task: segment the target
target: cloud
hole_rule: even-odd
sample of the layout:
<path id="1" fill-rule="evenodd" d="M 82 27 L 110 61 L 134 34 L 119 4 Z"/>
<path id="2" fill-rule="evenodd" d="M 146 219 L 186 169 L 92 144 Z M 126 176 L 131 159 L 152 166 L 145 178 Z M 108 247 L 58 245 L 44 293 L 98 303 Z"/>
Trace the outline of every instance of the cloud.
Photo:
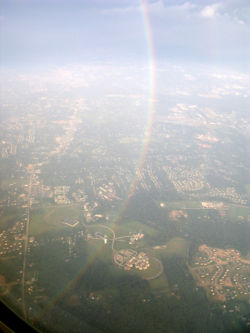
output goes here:
<path id="1" fill-rule="evenodd" d="M 222 6 L 219 4 L 215 4 L 207 6 L 206 6 L 202 9 L 200 13 L 202 17 L 208 18 L 211 19 L 209 18 L 214 18 L 216 15 L 218 11 L 218 9 Z"/>
<path id="2" fill-rule="evenodd" d="M 5 19 L 1 23 L 3 33 L 0 35 L 1 53 L 1 61 L 40 61 L 44 59 L 49 61 L 76 62 L 86 59 L 111 59 L 134 59 L 143 61 L 148 59 L 148 29 L 145 29 L 145 18 L 152 34 L 155 56 L 159 61 L 168 59 L 184 63 L 189 61 L 197 63 L 206 62 L 230 67 L 235 64 L 239 68 L 249 66 L 249 60 L 250 45 L 248 41 L 250 37 L 250 0 L 124 0 L 0 0 L 0 4 L 4 2 L 2 13 Z M 146 4 L 147 16 L 142 9 L 142 1 Z M 7 6 L 7 1 L 12 2 L 13 6 Z M 191 77 L 184 79 L 192 81 Z"/>
<path id="3" fill-rule="evenodd" d="M 202 93 L 197 95 L 200 97 L 212 99 L 219 99 L 222 97 L 220 95 L 216 94 L 210 94 Z"/>
<path id="4" fill-rule="evenodd" d="M 123 15 L 132 14 L 140 11 L 140 6 L 129 6 L 127 7 L 119 7 L 109 8 L 101 9 L 100 12 L 101 14 L 108 15 Z"/>

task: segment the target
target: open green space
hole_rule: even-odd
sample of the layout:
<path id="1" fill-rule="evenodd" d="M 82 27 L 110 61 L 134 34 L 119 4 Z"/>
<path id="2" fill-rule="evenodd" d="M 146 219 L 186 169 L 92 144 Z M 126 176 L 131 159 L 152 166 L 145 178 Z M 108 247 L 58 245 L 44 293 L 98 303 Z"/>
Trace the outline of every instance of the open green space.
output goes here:
<path id="1" fill-rule="evenodd" d="M 78 219 L 80 214 L 80 206 L 62 207 L 58 207 L 52 207 L 35 209 L 34 211 L 31 211 L 30 222 L 30 235 L 37 235 L 46 232 L 62 229 L 71 228 L 62 223 L 63 218 L 67 218 Z"/>
<path id="2" fill-rule="evenodd" d="M 148 282 L 151 288 L 151 290 L 157 293 L 168 293 L 169 291 L 169 287 L 167 277 L 163 272 L 158 278 L 150 280 L 148 280 Z"/>
<path id="3" fill-rule="evenodd" d="M 86 229 L 87 233 L 93 234 L 94 233 L 99 232 L 103 234 L 110 233 L 112 233 L 106 228 L 104 228 L 106 227 L 101 225 L 103 224 L 89 224 L 84 226 L 86 226 Z"/>
<path id="4" fill-rule="evenodd" d="M 155 253 L 159 254 L 164 257 L 168 257 L 176 255 L 183 257 L 186 257 L 189 246 L 189 242 L 186 240 L 182 238 L 178 237 L 175 237 L 170 240 L 164 245 L 162 246 L 154 247 L 154 249 Z"/>
<path id="5" fill-rule="evenodd" d="M 247 184 L 246 186 L 246 190 L 249 198 L 250 198 L 250 184 Z"/>
<path id="6" fill-rule="evenodd" d="M 127 221 L 114 227 L 114 231 L 115 231 L 117 235 L 115 236 L 122 236 L 129 235 L 129 233 L 136 233 L 140 232 L 143 233 L 148 236 L 156 237 L 159 233 L 159 231 L 155 229 L 140 222 L 136 221 Z"/>
<path id="7" fill-rule="evenodd" d="M 250 260 L 250 252 L 247 252 L 249 253 L 245 256 L 242 256 L 243 259 Z"/>
<path id="8" fill-rule="evenodd" d="M 92 234 L 96 232 L 99 232 L 106 235 L 111 239 L 113 238 L 113 233 L 107 229 L 109 228 L 114 231 L 116 238 L 131 235 L 140 232 L 146 236 L 140 240 L 137 241 L 131 246 L 136 248 L 139 243 L 141 247 L 147 247 L 147 238 L 154 237 L 156 238 L 159 234 L 158 230 L 137 221 L 127 221 L 119 224 L 115 224 L 110 221 L 104 223 L 90 224 L 86 224 L 87 232 Z M 119 240 L 115 241 L 115 249 L 121 249 L 128 246 L 129 241 L 129 237 Z"/>
<path id="9" fill-rule="evenodd" d="M 28 177 L 20 177 L 16 178 L 10 178 L 0 179 L 0 187 L 2 190 L 6 190 L 9 189 L 10 185 L 12 184 L 13 187 L 17 187 L 26 184 L 28 184 Z"/>
<path id="10" fill-rule="evenodd" d="M 161 201 L 157 200 L 159 201 L 156 201 L 156 204 L 163 209 L 165 208 L 168 209 L 186 209 L 184 208 L 193 209 L 202 208 L 201 202 L 199 201 L 191 201 L 187 200 L 179 201 L 166 201 L 168 202 Z M 159 206 L 161 205 L 162 202 L 164 205 L 163 207 Z"/>
<path id="11" fill-rule="evenodd" d="M 88 264 L 90 264 L 97 259 L 106 264 L 108 264 L 112 263 L 112 250 L 110 245 L 106 244 L 104 244 L 103 240 L 94 240 L 92 239 L 87 242 L 87 256 L 88 256 L 87 260 Z"/>
<path id="12" fill-rule="evenodd" d="M 9 186 L 12 181 L 11 179 L 1 179 L 0 182 L 0 186 L 1 190 L 5 191 L 6 190 L 10 187 Z"/>
<path id="13" fill-rule="evenodd" d="M 150 280 L 151 279 L 155 279 L 157 275 L 164 271 L 161 263 L 157 258 L 153 257 L 150 256 L 149 259 L 150 267 L 146 270 L 141 270 L 135 269 L 135 268 L 130 271 L 133 274 L 135 274 L 144 279 Z"/>
<path id="14" fill-rule="evenodd" d="M 236 206 L 231 205 L 228 210 L 228 215 L 233 222 L 237 222 L 241 220 L 248 220 L 250 216 L 250 207 L 246 207 Z"/>
<path id="15" fill-rule="evenodd" d="M 132 136 L 130 137 L 124 137 L 120 138 L 119 142 L 122 144 L 130 144 L 136 142 L 137 142 L 140 140 L 136 137 L 132 137 Z"/>
<path id="16" fill-rule="evenodd" d="M 105 245 L 103 241 L 94 239 L 88 239 L 88 261 L 90 262 L 98 258 L 98 259 L 104 263 L 112 263 L 112 259 L 113 253 L 110 244 Z M 131 270 L 128 274 L 136 275 L 142 278 L 147 279 L 154 278 L 163 271 L 163 268 L 160 261 L 156 258 L 150 255 L 149 258 L 150 263 L 150 267 L 146 270 L 140 271 L 136 269 Z M 133 223 L 132 221 L 121 226 L 113 227 L 116 237 L 127 235 L 132 232 L 138 232 L 138 231 L 151 233 L 154 231 L 151 227 L 145 226 L 138 222 Z M 111 231 L 108 230 L 105 225 L 88 225 L 87 232 L 90 233 L 100 232 L 107 235 L 112 239 L 113 236 Z M 120 241 L 115 242 L 115 246 L 116 250 L 125 248 L 130 247 L 137 247 L 137 242 L 132 246 L 128 244 L 130 238 L 125 238 Z M 140 243 L 143 241 L 139 241 Z"/>
<path id="17" fill-rule="evenodd" d="M 138 251 L 138 245 L 142 245 L 142 241 L 140 240 L 139 242 L 141 243 L 135 242 L 135 243 L 131 245 L 130 243 L 129 245 L 129 238 L 125 238 L 121 240 L 117 240 L 115 243 L 115 246 L 114 247 L 116 251 L 118 251 L 128 248 L 132 249 L 136 251 Z"/>
<path id="18" fill-rule="evenodd" d="M 12 214 L 14 215 L 1 215 L 1 225 L 0 230 L 4 230 L 8 228 L 9 226 L 10 228 L 10 223 L 15 220 L 18 221 L 18 215 L 16 214 Z"/>
<path id="19" fill-rule="evenodd" d="M 13 225 L 20 220 L 20 217 L 24 211 L 25 210 L 17 208 L 11 207 L 5 207 L 7 208 L 2 208 L 0 211 L 0 222 L 1 220 L 0 227 L 0 231 L 12 227 L 12 225 Z"/>

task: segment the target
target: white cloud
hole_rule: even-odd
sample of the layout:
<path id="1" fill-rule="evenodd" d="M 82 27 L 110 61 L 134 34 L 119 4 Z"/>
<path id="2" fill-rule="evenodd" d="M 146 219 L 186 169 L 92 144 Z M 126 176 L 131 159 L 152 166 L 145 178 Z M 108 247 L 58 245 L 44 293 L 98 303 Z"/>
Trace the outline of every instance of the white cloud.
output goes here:
<path id="1" fill-rule="evenodd" d="M 171 14 L 175 13 L 175 15 L 187 12 L 187 13 L 191 11 L 192 10 L 194 10 L 198 7 L 194 4 L 189 2 L 188 1 L 181 4 L 173 4 L 169 5 L 165 4 L 164 3 L 162 0 L 158 0 L 158 1 L 150 3 L 148 3 L 147 8 L 149 12 L 149 13 L 154 14 Z"/>
<path id="2" fill-rule="evenodd" d="M 222 6 L 219 4 L 214 4 L 212 5 L 206 6 L 202 9 L 200 13 L 202 17 L 209 18 L 214 18 L 218 12 L 218 9 Z"/>
<path id="3" fill-rule="evenodd" d="M 115 7 L 111 8 L 103 9 L 100 10 L 100 13 L 104 15 L 123 15 L 132 14 L 140 11 L 140 7 L 138 6 L 130 6 L 126 7 Z"/>
<path id="4" fill-rule="evenodd" d="M 200 97 L 212 99 L 219 99 L 222 97 L 217 94 L 210 94 L 202 93 L 197 95 Z"/>
<path id="5" fill-rule="evenodd" d="M 190 81 L 194 81 L 196 79 L 194 75 L 188 74 L 184 74 L 185 79 Z"/>

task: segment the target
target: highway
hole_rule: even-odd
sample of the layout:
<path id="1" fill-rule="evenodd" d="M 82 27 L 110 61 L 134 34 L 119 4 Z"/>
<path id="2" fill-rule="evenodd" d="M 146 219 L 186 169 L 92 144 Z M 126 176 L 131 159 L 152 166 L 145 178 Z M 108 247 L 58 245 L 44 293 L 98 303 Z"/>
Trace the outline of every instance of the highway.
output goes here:
<path id="1" fill-rule="evenodd" d="M 31 201 L 30 201 L 32 182 L 32 175 L 30 175 L 29 183 L 28 196 L 27 218 L 26 223 L 25 242 L 24 247 L 23 266 L 22 273 L 22 309 L 25 321 L 26 319 L 27 321 L 27 314 L 25 304 L 25 276 L 27 261 L 27 254 L 29 238 L 29 234 L 30 216 L 30 211 Z"/>

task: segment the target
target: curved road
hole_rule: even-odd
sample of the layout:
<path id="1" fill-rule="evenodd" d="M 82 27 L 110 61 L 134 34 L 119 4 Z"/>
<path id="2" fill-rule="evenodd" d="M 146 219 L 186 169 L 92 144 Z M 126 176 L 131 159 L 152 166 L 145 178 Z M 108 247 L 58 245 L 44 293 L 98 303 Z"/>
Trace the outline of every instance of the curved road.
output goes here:
<path id="1" fill-rule="evenodd" d="M 112 252 L 115 252 L 114 245 L 116 239 L 120 239 L 128 237 L 131 237 L 129 236 L 124 236 L 118 237 L 116 238 L 115 232 L 109 227 L 105 225 L 100 224 L 96 224 L 93 226 L 99 226 L 103 227 L 107 229 L 113 234 L 112 245 Z M 158 278 L 163 272 L 163 266 L 161 261 L 155 257 L 152 258 L 159 263 L 160 267 L 160 271 L 156 274 L 150 277 L 144 278 L 146 280 L 152 280 Z M 84 224 L 85 227 L 91 227 L 88 225 Z"/>
<path id="2" fill-rule="evenodd" d="M 156 274 L 150 277 L 146 277 L 143 279 L 148 280 L 152 280 L 158 278 L 163 272 L 163 266 L 161 261 L 155 257 L 151 258 L 153 259 L 159 263 L 160 267 L 160 271 Z"/>
<path id="3" fill-rule="evenodd" d="M 116 237 L 114 230 L 109 227 L 105 225 L 99 224 L 95 224 L 91 225 L 83 224 L 86 228 L 88 228 L 92 226 L 92 227 L 96 226 L 100 226 L 105 228 L 108 229 L 111 233 L 112 231 L 113 236 L 112 243 L 112 251 L 114 251 L 114 243 L 116 238 L 115 235 Z"/>

